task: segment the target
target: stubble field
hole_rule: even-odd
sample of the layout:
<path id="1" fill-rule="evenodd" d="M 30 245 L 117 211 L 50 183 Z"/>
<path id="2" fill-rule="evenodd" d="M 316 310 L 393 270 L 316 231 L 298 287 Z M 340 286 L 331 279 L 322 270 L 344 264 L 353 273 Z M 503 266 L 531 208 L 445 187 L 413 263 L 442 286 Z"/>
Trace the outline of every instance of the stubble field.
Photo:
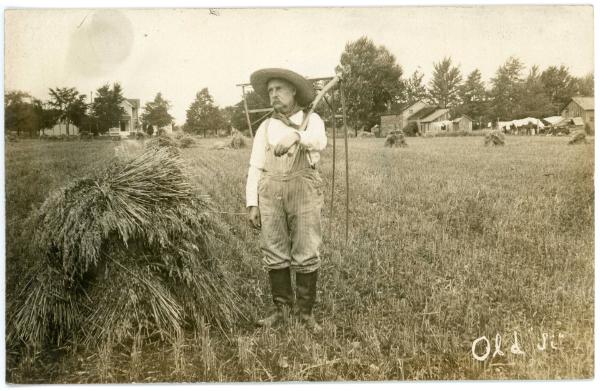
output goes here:
<path id="1" fill-rule="evenodd" d="M 568 146 L 566 137 L 508 137 L 506 147 L 485 148 L 481 137 L 431 138 L 408 138 L 408 149 L 386 149 L 382 139 L 350 139 L 350 226 L 347 244 L 344 237 L 345 204 L 343 141 L 338 138 L 333 213 L 331 209 L 332 173 L 332 147 L 323 152 L 320 169 L 326 184 L 326 206 L 323 212 L 323 259 L 316 316 L 325 329 L 321 336 L 312 336 L 294 321 L 275 330 L 255 329 L 251 323 L 241 324 L 224 336 L 207 327 L 171 344 L 150 343 L 140 347 L 116 346 L 104 354 L 76 346 L 42 353 L 34 362 L 7 351 L 7 381 L 19 383 L 197 381 L 472 379 L 545 379 L 593 377 L 594 222 L 594 144 Z M 249 318 L 263 316 L 270 303 L 267 275 L 261 264 L 257 232 L 249 227 L 244 217 L 244 186 L 250 150 L 212 150 L 215 140 L 198 139 L 196 146 L 182 151 L 199 193 L 210 195 L 216 206 L 214 213 L 227 222 L 236 240 L 218 245 L 222 268 L 246 300 Z M 32 208 L 39 207 L 48 193 L 108 160 L 116 152 L 114 142 L 58 142 L 24 141 L 5 145 L 6 180 L 7 302 L 12 298 L 19 260 L 15 256 L 20 224 Z M 486 357 L 486 339 L 490 350 Z"/>

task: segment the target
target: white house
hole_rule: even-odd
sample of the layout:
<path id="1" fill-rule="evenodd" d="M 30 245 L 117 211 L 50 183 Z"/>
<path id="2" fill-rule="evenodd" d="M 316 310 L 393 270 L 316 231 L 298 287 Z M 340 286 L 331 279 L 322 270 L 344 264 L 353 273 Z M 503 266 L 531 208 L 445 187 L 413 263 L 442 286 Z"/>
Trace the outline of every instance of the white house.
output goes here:
<path id="1" fill-rule="evenodd" d="M 67 135 L 67 126 L 64 122 L 60 122 L 56 124 L 51 128 L 43 129 L 39 131 L 40 135 L 51 136 Z M 77 126 L 73 124 L 69 124 L 68 129 L 68 135 L 79 135 L 79 130 Z"/>
<path id="2" fill-rule="evenodd" d="M 118 135 L 121 137 L 127 137 L 131 134 L 141 130 L 140 122 L 139 118 L 140 100 L 138 99 L 124 99 L 121 103 L 121 108 L 123 109 L 123 113 L 119 122 Z M 109 134 L 116 136 L 117 134 L 117 129 L 112 128 Z"/>

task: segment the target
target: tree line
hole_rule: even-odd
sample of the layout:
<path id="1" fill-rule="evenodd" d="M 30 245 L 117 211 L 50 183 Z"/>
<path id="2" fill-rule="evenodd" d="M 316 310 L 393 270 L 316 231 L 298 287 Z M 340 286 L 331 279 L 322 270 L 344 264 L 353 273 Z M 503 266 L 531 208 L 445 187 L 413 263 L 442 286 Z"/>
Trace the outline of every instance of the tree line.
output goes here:
<path id="1" fill-rule="evenodd" d="M 572 75 L 564 65 L 548 67 L 542 71 L 536 64 L 527 69 L 524 63 L 516 57 L 510 57 L 498 67 L 493 77 L 486 84 L 479 69 L 474 69 L 464 76 L 459 66 L 454 63 L 452 57 L 445 57 L 433 64 L 433 72 L 429 83 L 424 83 L 425 74 L 418 69 L 406 77 L 401 66 L 385 46 L 377 45 L 367 37 L 362 37 L 355 41 L 347 43 L 335 71 L 341 74 L 344 80 L 344 91 L 349 125 L 357 131 L 361 129 L 367 130 L 379 123 L 381 114 L 396 112 L 420 100 L 439 107 L 449 109 L 453 118 L 463 114 L 472 118 L 476 127 L 484 127 L 489 122 L 529 117 L 541 118 L 560 114 L 560 110 L 576 95 L 593 96 L 594 91 L 593 73 L 578 78 Z M 185 129 L 190 132 L 206 134 L 228 125 L 238 129 L 248 129 L 242 99 L 235 105 L 221 109 L 216 106 L 206 87 L 197 94 L 187 113 Z M 249 110 L 268 106 L 257 93 L 251 91 L 246 93 L 246 99 Z M 322 102 L 315 111 L 322 115 L 327 125 L 331 127 L 329 109 Z M 262 113 L 249 113 L 253 131 L 259 126 Z M 334 99 L 340 102 L 339 92 L 335 92 Z M 336 114 L 341 114 L 339 102 L 336 107 Z"/>
<path id="2" fill-rule="evenodd" d="M 425 74 L 418 69 L 406 77 L 395 56 L 384 45 L 377 45 L 366 36 L 346 44 L 335 72 L 342 74 L 348 122 L 351 128 L 368 130 L 378 123 L 382 114 L 398 112 L 410 104 L 422 100 L 439 107 L 450 109 L 452 117 L 467 115 L 473 119 L 476 128 L 491 122 L 528 117 L 540 118 L 560 114 L 560 110 L 576 95 L 594 96 L 593 74 L 577 77 L 572 75 L 564 65 L 550 66 L 543 70 L 535 64 L 529 68 L 518 58 L 510 57 L 498 67 L 493 77 L 486 84 L 479 69 L 473 69 L 465 76 L 450 56 L 433 63 L 433 72 L 428 83 L 424 82 Z M 70 123 L 85 131 L 97 134 L 106 132 L 110 127 L 118 126 L 122 111 L 120 104 L 124 100 L 120 85 L 116 83 L 111 86 L 107 84 L 98 89 L 92 102 L 86 104 L 86 97 L 74 88 L 57 88 L 49 90 L 50 100 L 43 102 L 20 91 L 5 92 L 5 129 L 36 135 L 40 129 L 48 128 L 59 122 L 64 123 L 68 130 Z M 235 105 L 219 108 L 207 88 L 202 88 L 187 109 L 184 131 L 205 136 L 234 128 L 242 130 L 248 128 L 243 98 Z M 144 129 L 154 126 L 161 127 L 172 123 L 173 117 L 169 114 L 170 104 L 159 92 L 153 101 L 145 105 L 140 126 Z M 244 95 L 249 109 L 265 108 L 269 105 L 253 90 Z M 323 102 L 315 109 L 331 127 L 329 109 Z M 249 113 L 253 131 L 258 128 L 264 113 Z M 339 90 L 332 97 L 340 103 Z M 341 106 L 337 103 L 336 114 L 341 114 Z"/>
<path id="3" fill-rule="evenodd" d="M 33 137 L 39 135 L 41 130 L 53 128 L 56 124 L 64 124 L 67 135 L 71 134 L 73 125 L 77 127 L 80 132 L 88 132 L 95 135 L 106 133 L 110 128 L 119 127 L 121 119 L 125 112 L 121 104 L 125 99 L 120 83 L 113 83 L 104 85 L 97 89 L 92 99 L 81 93 L 74 87 L 58 87 L 49 89 L 49 98 L 46 102 L 33 97 L 27 92 L 13 90 L 5 92 L 5 129 L 16 133 L 20 136 Z M 136 124 L 136 130 L 152 133 L 155 126 L 159 128 L 172 124 L 173 118 L 169 113 L 170 103 L 158 92 L 153 101 L 146 103 L 140 117 L 140 122 Z"/>
<path id="4" fill-rule="evenodd" d="M 379 122 L 380 115 L 389 112 L 397 112 L 420 99 L 438 107 L 450 109 L 452 117 L 464 114 L 469 116 L 478 124 L 528 117 L 540 118 L 560 114 L 560 110 L 576 95 L 593 96 L 594 92 L 593 74 L 577 77 L 571 75 L 568 68 L 563 65 L 549 67 L 543 70 L 536 64 L 527 69 L 524 63 L 516 57 L 510 57 L 500 66 L 486 85 L 479 69 L 474 69 L 464 77 L 460 67 L 454 64 L 451 56 L 434 63 L 432 76 L 427 85 L 423 80 L 425 75 L 418 69 L 409 76 L 403 78 L 403 70 L 394 57 L 384 46 L 378 46 L 366 36 L 355 41 L 347 43 L 340 59 L 340 64 L 336 69 L 345 79 L 344 87 L 347 98 L 349 124 L 356 129 L 363 128 L 367 130 Z"/>

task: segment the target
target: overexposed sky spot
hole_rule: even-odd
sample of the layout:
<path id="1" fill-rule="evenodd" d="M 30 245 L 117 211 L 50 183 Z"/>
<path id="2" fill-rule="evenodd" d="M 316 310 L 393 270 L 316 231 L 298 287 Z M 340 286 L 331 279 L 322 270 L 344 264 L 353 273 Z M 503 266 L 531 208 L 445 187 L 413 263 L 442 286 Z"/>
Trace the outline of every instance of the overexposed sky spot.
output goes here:
<path id="1" fill-rule="evenodd" d="M 486 82 L 509 56 L 517 56 L 528 66 L 536 64 L 543 69 L 550 65 L 566 65 L 576 77 L 593 71 L 593 10 L 591 6 L 491 6 L 279 9 L 220 9 L 216 17 L 206 9 L 88 10 L 7 10 L 5 16 L 5 88 L 23 90 L 46 100 L 48 88 L 74 86 L 87 95 L 105 83 L 120 82 L 127 97 L 149 101 L 159 90 L 173 104 L 172 113 L 179 124 L 185 122 L 185 112 L 197 92 L 206 86 L 219 106 L 233 105 L 240 100 L 241 92 L 234 84 L 247 81 L 254 70 L 265 67 L 287 67 L 310 77 L 332 75 L 346 43 L 365 35 L 392 51 L 407 77 L 419 66 L 429 80 L 434 62 L 450 55 L 465 75 L 479 67 Z"/>

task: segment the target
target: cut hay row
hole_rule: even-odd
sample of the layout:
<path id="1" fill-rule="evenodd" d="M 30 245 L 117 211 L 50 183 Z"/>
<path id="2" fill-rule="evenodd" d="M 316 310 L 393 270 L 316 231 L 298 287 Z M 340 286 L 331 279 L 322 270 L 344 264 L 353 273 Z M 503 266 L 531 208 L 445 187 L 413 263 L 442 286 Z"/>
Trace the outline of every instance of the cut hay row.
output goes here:
<path id="1" fill-rule="evenodd" d="M 9 345 L 40 348 L 49 343 L 60 344 L 79 340 L 96 347 L 108 341 L 117 342 L 141 334 L 170 340 L 177 338 L 186 326 L 199 327 L 206 321 L 224 331 L 245 317 L 241 310 L 240 299 L 212 257 L 211 242 L 222 234 L 223 226 L 210 211 L 210 206 L 205 198 L 195 194 L 179 155 L 167 147 L 151 147 L 133 159 L 114 159 L 104 168 L 86 178 L 76 180 L 50 195 L 39 209 L 32 212 L 25 225 L 23 236 L 28 238 L 22 259 L 27 271 L 19 285 L 18 296 L 9 312 L 7 339 Z"/>
<path id="2" fill-rule="evenodd" d="M 159 148 L 164 147 L 172 149 L 183 148 L 188 148 L 194 146 L 195 142 L 194 138 L 189 135 L 182 134 L 178 134 L 172 137 L 165 135 L 161 135 L 150 139 L 145 142 L 145 145 L 149 148 Z"/>

